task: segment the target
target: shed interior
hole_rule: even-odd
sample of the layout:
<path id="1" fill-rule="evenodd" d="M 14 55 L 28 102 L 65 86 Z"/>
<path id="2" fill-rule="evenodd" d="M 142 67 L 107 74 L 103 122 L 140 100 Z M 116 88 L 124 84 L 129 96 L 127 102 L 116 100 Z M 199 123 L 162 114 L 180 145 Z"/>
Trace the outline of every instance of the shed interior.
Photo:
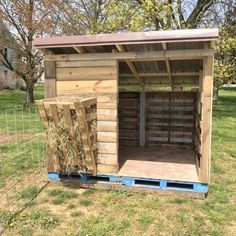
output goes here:
<path id="1" fill-rule="evenodd" d="M 200 74 L 203 69 L 203 59 L 184 59 L 180 58 L 172 59 L 168 59 L 153 61 L 149 60 L 145 61 L 122 62 L 119 63 L 119 104 L 118 108 L 119 126 L 119 170 L 118 174 L 122 176 L 130 176 L 147 178 L 166 179 L 185 181 L 199 182 L 199 176 L 198 143 L 198 124 L 200 117 L 198 114 L 199 96 L 199 84 Z M 176 42 L 174 43 L 164 43 L 144 45 L 126 45 L 118 48 L 119 51 L 148 51 L 204 49 L 204 45 L 207 47 L 205 42 Z M 141 87 L 144 83 L 144 89 Z"/>
<path id="2" fill-rule="evenodd" d="M 87 36 L 76 36 L 46 39 L 39 39 L 35 42 L 35 46 L 44 53 L 46 62 L 56 61 L 54 84 L 48 79 L 55 90 L 46 89 L 46 96 L 75 95 L 84 94 L 97 97 L 98 101 L 98 147 L 102 147 L 98 155 L 99 165 L 108 167 L 102 170 L 98 168 L 98 173 L 109 174 L 112 167 L 115 175 L 207 183 L 209 179 L 211 116 L 212 80 L 213 76 L 213 48 L 214 42 L 218 37 L 218 30 L 186 30 L 159 32 L 127 33 Z M 110 102 L 104 103 L 108 93 L 114 104 Z M 104 126 L 113 123 L 115 124 L 114 128 Z M 50 73 L 46 73 L 46 77 L 52 77 Z M 49 68 L 52 64 L 44 66 Z M 48 81 L 45 86 L 50 86 Z"/>

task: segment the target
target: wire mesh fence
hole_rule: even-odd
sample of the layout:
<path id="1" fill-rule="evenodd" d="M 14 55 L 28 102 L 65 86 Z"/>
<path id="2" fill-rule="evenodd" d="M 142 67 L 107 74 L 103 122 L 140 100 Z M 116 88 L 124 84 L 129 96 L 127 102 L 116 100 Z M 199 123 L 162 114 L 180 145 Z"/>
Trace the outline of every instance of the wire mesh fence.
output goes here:
<path id="1" fill-rule="evenodd" d="M 34 107 L 30 108 L 22 107 L 24 108 L 15 107 L 13 108 L 7 108 L 0 111 L 0 227 L 3 222 L 1 222 L 1 215 L 8 214 L 14 214 L 24 209 L 31 200 L 36 197 L 38 193 L 47 182 L 46 176 L 45 159 L 45 136 L 41 124 L 37 109 Z"/>

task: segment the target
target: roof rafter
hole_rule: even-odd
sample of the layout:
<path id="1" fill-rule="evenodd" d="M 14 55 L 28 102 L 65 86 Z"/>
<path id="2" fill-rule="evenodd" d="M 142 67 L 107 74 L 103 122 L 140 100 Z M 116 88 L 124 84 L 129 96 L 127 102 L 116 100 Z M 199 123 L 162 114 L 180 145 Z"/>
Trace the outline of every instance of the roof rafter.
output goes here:
<path id="1" fill-rule="evenodd" d="M 81 53 L 86 53 L 86 51 L 83 47 L 79 46 L 75 46 L 77 47 L 73 47 L 78 53 L 83 54 Z"/>
<path id="2" fill-rule="evenodd" d="M 168 58 L 165 59 L 167 71 L 168 73 L 169 79 L 171 79 L 171 85 L 173 91 L 174 89 L 174 83 L 172 75 L 170 63 L 170 59 Z M 163 50 L 166 51 L 168 50 L 167 45 L 166 43 L 162 43 Z"/>
<path id="3" fill-rule="evenodd" d="M 126 63 L 133 74 L 135 78 L 143 89 L 144 89 L 144 82 L 142 78 L 140 76 L 137 70 L 134 65 L 131 61 L 132 60 L 125 60 Z M 117 44 L 115 45 L 119 53 L 120 52 L 126 52 L 126 51 L 123 45 Z"/>

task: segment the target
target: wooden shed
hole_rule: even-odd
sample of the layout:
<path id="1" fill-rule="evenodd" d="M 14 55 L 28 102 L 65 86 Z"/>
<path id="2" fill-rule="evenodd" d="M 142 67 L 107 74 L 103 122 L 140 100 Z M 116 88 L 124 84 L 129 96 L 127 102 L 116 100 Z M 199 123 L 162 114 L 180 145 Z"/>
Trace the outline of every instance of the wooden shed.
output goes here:
<path id="1" fill-rule="evenodd" d="M 191 184 L 191 190 L 207 191 L 207 187 L 210 177 L 211 135 L 212 101 L 213 81 L 214 42 L 218 39 L 218 29 L 196 29 L 192 30 L 185 30 L 142 32 L 57 37 L 35 39 L 34 46 L 44 54 L 45 68 L 45 98 L 66 97 L 97 98 L 97 133 L 98 153 L 96 157 L 96 168 L 95 173 L 99 176 L 108 176 L 131 179 L 135 185 L 150 185 L 155 182 L 156 186 L 165 188 L 186 187 Z M 51 174 L 55 171 L 53 163 L 49 155 L 48 170 Z"/>

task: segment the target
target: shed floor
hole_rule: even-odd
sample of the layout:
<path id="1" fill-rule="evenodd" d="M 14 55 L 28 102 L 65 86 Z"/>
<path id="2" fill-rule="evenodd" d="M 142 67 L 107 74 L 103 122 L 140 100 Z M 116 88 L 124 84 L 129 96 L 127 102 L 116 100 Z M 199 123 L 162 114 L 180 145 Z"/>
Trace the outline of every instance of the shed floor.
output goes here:
<path id="1" fill-rule="evenodd" d="M 193 150 L 179 147 L 120 147 L 119 154 L 119 161 L 120 169 L 117 175 L 123 176 L 127 176 L 159 179 L 174 180 L 193 182 L 199 182 L 196 166 L 195 156 Z"/>

